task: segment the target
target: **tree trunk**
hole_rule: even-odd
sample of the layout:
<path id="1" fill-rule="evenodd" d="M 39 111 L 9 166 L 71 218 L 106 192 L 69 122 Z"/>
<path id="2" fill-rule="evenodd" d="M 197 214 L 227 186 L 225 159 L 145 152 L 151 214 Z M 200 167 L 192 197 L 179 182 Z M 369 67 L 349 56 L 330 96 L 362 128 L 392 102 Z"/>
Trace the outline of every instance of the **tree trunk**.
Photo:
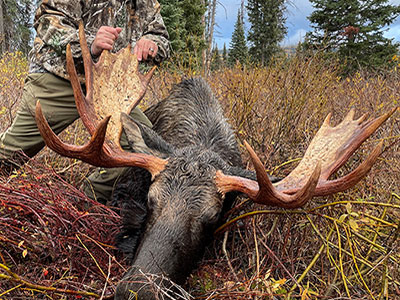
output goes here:
<path id="1" fill-rule="evenodd" d="M 208 21 L 206 41 L 206 48 L 204 64 L 204 72 L 205 76 L 208 76 L 210 72 L 210 69 L 212 57 L 213 35 L 215 23 L 216 8 L 217 4 L 217 0 L 210 0 L 209 3 Z"/>
<path id="2" fill-rule="evenodd" d="M 0 0 L 0 55 L 4 53 L 5 51 L 5 36 L 4 29 L 3 12 L 3 0 Z"/>
<path id="3" fill-rule="evenodd" d="M 206 41 L 207 39 L 208 31 L 208 27 L 206 14 L 207 13 L 203 14 L 202 19 L 201 21 L 204 29 L 203 32 L 203 37 L 202 35 L 203 41 Z M 206 64 L 207 48 L 204 48 L 202 51 L 202 61 L 203 67 L 204 69 Z M 203 4 L 204 4 L 206 8 L 207 5 L 209 0 L 203 0 Z"/>

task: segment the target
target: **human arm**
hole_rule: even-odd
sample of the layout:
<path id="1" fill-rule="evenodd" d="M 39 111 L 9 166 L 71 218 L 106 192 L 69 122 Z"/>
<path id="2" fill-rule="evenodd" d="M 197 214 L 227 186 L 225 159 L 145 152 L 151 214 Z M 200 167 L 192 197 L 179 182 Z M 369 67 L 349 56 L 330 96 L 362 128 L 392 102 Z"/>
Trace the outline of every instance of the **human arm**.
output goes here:
<path id="1" fill-rule="evenodd" d="M 143 29 L 138 40 L 133 42 L 134 52 L 138 55 L 139 61 L 141 57 L 144 60 L 152 58 L 155 63 L 159 63 L 164 60 L 169 56 L 170 52 L 169 36 L 160 13 L 161 7 L 157 0 L 143 0 L 141 1 L 137 1 L 138 5 L 137 10 L 137 15 Z M 155 50 L 151 54 L 149 49 Z"/>
<path id="2" fill-rule="evenodd" d="M 80 21 L 84 10 L 85 1 L 73 0 L 49 0 L 45 1 L 42 1 L 36 13 L 34 26 L 36 30 L 35 46 L 35 54 L 40 62 L 41 57 L 45 59 L 56 56 L 61 57 L 65 57 L 66 45 L 70 43 L 73 56 L 77 59 L 78 64 L 82 61 L 81 56 L 81 52 L 77 30 Z M 95 37 L 95 32 L 88 32 L 86 34 L 87 41 L 91 45 Z"/>

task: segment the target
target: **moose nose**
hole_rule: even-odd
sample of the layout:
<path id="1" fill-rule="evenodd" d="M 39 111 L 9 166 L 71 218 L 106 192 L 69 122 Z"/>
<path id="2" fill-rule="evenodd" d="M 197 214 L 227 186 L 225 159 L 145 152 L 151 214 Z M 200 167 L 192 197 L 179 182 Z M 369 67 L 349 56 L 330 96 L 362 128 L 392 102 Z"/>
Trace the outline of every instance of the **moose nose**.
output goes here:
<path id="1" fill-rule="evenodd" d="M 129 299 L 148 300 L 153 300 L 160 299 L 160 295 L 165 293 L 169 294 L 173 297 L 178 292 L 175 288 L 176 285 L 170 280 L 166 276 L 147 273 L 137 268 L 133 267 L 124 277 L 119 283 L 116 290 L 115 296 L 114 300 L 125 300 Z"/>

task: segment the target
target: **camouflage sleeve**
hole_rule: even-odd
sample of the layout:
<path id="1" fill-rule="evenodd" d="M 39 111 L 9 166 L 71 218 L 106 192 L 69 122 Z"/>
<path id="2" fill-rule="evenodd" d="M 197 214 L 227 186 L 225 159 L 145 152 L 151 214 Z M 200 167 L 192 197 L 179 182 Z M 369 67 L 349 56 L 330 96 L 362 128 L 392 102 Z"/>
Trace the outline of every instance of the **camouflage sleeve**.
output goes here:
<path id="1" fill-rule="evenodd" d="M 146 9 L 139 10 L 141 15 L 139 17 L 145 22 L 143 36 L 141 37 L 147 38 L 155 42 L 159 48 L 157 55 L 154 59 L 154 63 L 158 64 L 170 56 L 170 49 L 169 36 L 160 12 L 161 8 L 157 0 L 147 0 L 147 5 Z"/>
<path id="2" fill-rule="evenodd" d="M 40 40 L 43 48 L 49 48 L 53 50 L 54 55 L 61 57 L 65 57 L 67 44 L 70 44 L 72 52 L 77 64 L 82 64 L 81 49 L 79 44 L 78 29 L 79 22 L 82 18 L 82 13 L 84 9 L 83 4 L 86 1 L 74 0 L 43 0 L 35 15 L 35 25 L 37 40 Z M 95 32 L 85 32 L 89 46 L 93 41 L 95 36 Z"/>

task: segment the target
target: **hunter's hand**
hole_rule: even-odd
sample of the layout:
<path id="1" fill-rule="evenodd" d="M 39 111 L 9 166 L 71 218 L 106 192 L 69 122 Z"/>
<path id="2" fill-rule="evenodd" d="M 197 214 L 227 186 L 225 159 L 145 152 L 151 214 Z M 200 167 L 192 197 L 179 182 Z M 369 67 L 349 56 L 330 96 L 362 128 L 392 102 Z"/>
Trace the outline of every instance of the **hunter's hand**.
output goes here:
<path id="1" fill-rule="evenodd" d="M 116 27 L 117 28 L 106 26 L 101 26 L 96 34 L 96 36 L 92 44 L 91 49 L 91 54 L 95 56 L 99 56 L 103 50 L 112 50 L 115 41 L 118 37 L 119 34 L 122 30 L 122 28 Z"/>
<path id="2" fill-rule="evenodd" d="M 151 57 L 154 58 L 156 55 L 158 51 L 158 47 L 156 43 L 150 40 L 145 38 L 141 38 L 136 44 L 134 48 L 134 54 L 136 54 L 138 61 L 147 60 Z"/>

